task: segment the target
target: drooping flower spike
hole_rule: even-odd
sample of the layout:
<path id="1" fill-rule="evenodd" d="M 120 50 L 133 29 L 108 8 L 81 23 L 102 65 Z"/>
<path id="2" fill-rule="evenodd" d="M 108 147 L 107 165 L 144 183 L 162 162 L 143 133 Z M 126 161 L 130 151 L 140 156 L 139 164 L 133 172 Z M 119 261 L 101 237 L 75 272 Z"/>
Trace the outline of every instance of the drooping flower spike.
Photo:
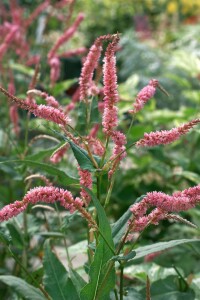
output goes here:
<path id="1" fill-rule="evenodd" d="M 116 36 L 114 35 L 103 35 L 105 36 L 101 36 L 95 40 L 94 44 L 91 47 L 86 58 L 81 71 L 81 74 L 79 82 L 80 86 L 80 100 L 85 101 L 87 101 L 88 93 L 88 87 L 90 87 L 94 72 L 98 64 L 99 59 L 102 51 L 102 45 L 103 41 L 107 40 L 111 40 Z"/>
<path id="2" fill-rule="evenodd" d="M 147 133 L 144 134 L 144 138 L 139 140 L 136 144 L 137 147 L 151 147 L 164 144 L 169 144 L 177 140 L 183 135 L 189 132 L 189 130 L 199 123 L 200 123 L 200 119 L 195 119 L 178 127 L 174 128 L 170 130 L 165 130 Z"/>
<path id="3" fill-rule="evenodd" d="M 158 80 L 154 79 L 153 79 L 151 80 L 150 80 L 147 86 L 146 86 L 137 94 L 135 103 L 133 104 L 134 108 L 133 110 L 129 110 L 129 113 L 134 113 L 134 114 L 141 110 L 144 106 L 154 95 L 156 91 L 156 89 L 159 85 Z"/>
<path id="4" fill-rule="evenodd" d="M 133 205 L 130 209 L 133 214 L 132 218 L 129 222 L 130 232 L 142 231 L 149 224 L 153 224 L 157 225 L 160 220 L 165 219 L 173 219 L 178 220 L 178 217 L 169 213 L 176 212 L 185 211 L 190 209 L 196 206 L 200 201 L 200 185 L 198 185 L 193 187 L 186 189 L 182 191 L 174 192 L 171 196 L 161 192 L 150 192 L 144 197 L 142 201 Z M 153 207 L 157 207 L 148 214 L 146 214 L 148 209 Z"/>
<path id="5" fill-rule="evenodd" d="M 51 203 L 60 202 L 60 206 L 61 205 L 72 213 L 77 210 L 81 213 L 82 217 L 86 219 L 90 226 L 96 227 L 96 223 L 91 216 L 83 207 L 83 201 L 79 198 L 74 199 L 71 193 L 67 190 L 51 186 L 46 187 L 37 187 L 30 190 L 24 197 L 22 201 L 15 201 L 14 203 L 7 205 L 0 210 L 0 222 L 6 221 L 13 217 L 17 216 L 20 213 L 26 209 L 29 204 L 35 204 L 39 202 Z"/>
<path id="6" fill-rule="evenodd" d="M 36 116 L 53 122 L 58 124 L 64 126 L 68 124 L 70 120 L 69 119 L 63 112 L 56 108 L 49 106 L 42 105 L 37 105 L 36 103 L 21 99 L 14 96 L 9 93 L 3 88 L 0 85 L 0 91 L 4 94 L 10 99 L 15 102 L 17 106 L 32 113 Z"/>

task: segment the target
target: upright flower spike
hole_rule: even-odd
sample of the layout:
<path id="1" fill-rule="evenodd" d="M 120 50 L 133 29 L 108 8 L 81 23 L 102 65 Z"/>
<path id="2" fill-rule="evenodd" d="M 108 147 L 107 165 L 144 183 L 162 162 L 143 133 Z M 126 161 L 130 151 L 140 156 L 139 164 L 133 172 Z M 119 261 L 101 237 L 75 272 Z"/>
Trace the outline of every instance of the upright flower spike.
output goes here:
<path id="1" fill-rule="evenodd" d="M 103 130 L 107 135 L 111 135 L 114 129 L 117 125 L 118 124 L 117 111 L 116 103 L 119 101 L 119 97 L 117 89 L 117 81 L 116 64 L 116 60 L 115 53 L 116 51 L 119 38 L 117 35 L 114 40 L 108 46 L 105 54 L 103 70 L 104 96 L 105 94 L 104 101 L 104 108 L 102 126 L 103 124 Z"/>
<path id="2" fill-rule="evenodd" d="M 50 61 L 54 56 L 55 58 L 56 54 L 57 51 L 63 43 L 67 42 L 74 34 L 76 31 L 78 27 L 84 18 L 84 14 L 80 12 L 72 26 L 66 30 L 56 42 L 50 51 L 49 50 L 48 57 L 48 61 Z"/>
<path id="3" fill-rule="evenodd" d="M 114 35 L 103 35 L 105 36 L 101 36 L 95 40 L 94 44 L 91 47 L 84 63 L 82 68 L 80 77 L 79 81 L 80 87 L 80 100 L 85 101 L 87 101 L 86 100 L 88 96 L 88 89 L 91 85 L 92 77 L 93 79 L 94 70 L 96 69 L 102 50 L 102 44 L 104 40 L 109 40 L 114 38 Z"/>
<path id="4" fill-rule="evenodd" d="M 129 110 L 129 113 L 136 113 L 141 110 L 148 101 L 149 100 L 153 97 L 156 91 L 156 88 L 159 84 L 157 80 L 155 79 L 151 79 L 153 80 L 150 80 L 147 86 L 146 86 L 137 94 L 135 103 L 134 104 L 134 108 L 133 110 Z"/>
<path id="5" fill-rule="evenodd" d="M 163 144 L 169 144 L 177 140 L 183 135 L 189 132 L 189 130 L 199 123 L 200 123 L 200 119 L 195 119 L 191 121 L 178 127 L 174 128 L 170 130 L 165 130 L 148 133 L 146 133 L 144 134 L 144 138 L 139 140 L 136 144 L 137 147 L 151 147 Z"/>

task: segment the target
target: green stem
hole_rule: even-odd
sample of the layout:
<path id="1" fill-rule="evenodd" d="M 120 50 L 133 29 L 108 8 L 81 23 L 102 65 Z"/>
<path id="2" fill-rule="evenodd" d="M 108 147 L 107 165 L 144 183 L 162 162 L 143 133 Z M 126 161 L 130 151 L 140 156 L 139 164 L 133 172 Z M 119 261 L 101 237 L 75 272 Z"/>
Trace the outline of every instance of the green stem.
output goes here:
<path id="1" fill-rule="evenodd" d="M 69 253 L 67 245 L 66 239 L 67 238 L 63 237 L 63 240 L 66 252 L 67 259 L 68 265 L 70 269 L 73 267 L 72 264 Z M 57 204 L 55 201 L 55 206 L 57 213 L 59 225 L 59 229 L 62 234 L 63 234 L 62 230 L 61 229 L 62 224 L 59 211 L 58 208 Z"/>
<path id="2" fill-rule="evenodd" d="M 112 177 L 108 191 L 105 201 L 104 208 L 106 208 L 108 206 L 110 199 L 113 188 L 116 175 L 116 171 Z"/>
<path id="3" fill-rule="evenodd" d="M 118 300 L 119 300 L 118 296 L 118 292 L 116 288 L 114 289 L 115 299 Z"/>
<path id="4" fill-rule="evenodd" d="M 9 246 L 8 249 L 8 250 L 10 254 L 14 259 L 20 266 L 26 274 L 35 284 L 41 291 L 44 295 L 46 299 L 51 300 L 51 299 L 48 294 L 44 289 L 35 279 L 28 270 L 24 267 L 20 261 L 15 255 L 10 248 Z"/>
<path id="5" fill-rule="evenodd" d="M 129 128 L 127 132 L 127 137 L 128 137 L 131 129 L 133 125 L 134 119 L 133 115 L 131 121 Z"/>
<path id="6" fill-rule="evenodd" d="M 124 268 L 124 264 L 122 263 L 120 263 L 120 300 L 123 300 L 123 290 L 124 278 L 123 274 Z"/>
<path id="7" fill-rule="evenodd" d="M 97 185 L 97 198 L 99 201 L 100 203 L 101 193 L 101 183 L 99 174 L 96 175 Z"/>
<path id="8" fill-rule="evenodd" d="M 99 228 L 98 229 L 99 234 L 100 234 L 107 245 L 113 254 L 114 255 L 116 255 L 114 250 L 110 245 L 103 234 Z"/>
<path id="9" fill-rule="evenodd" d="M 100 163 L 100 168 L 103 166 L 106 154 L 109 142 L 109 138 L 111 137 L 108 136 L 106 137 L 105 150 Z"/>

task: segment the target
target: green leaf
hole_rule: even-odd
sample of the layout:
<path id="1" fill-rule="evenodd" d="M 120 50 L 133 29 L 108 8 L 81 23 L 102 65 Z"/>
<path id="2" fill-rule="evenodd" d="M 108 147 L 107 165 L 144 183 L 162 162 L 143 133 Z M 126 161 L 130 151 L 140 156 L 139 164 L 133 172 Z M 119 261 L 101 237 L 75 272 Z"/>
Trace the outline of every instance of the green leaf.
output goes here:
<path id="1" fill-rule="evenodd" d="M 81 290 L 81 300 L 95 300 L 97 295 L 101 288 L 101 291 L 98 299 L 105 300 L 109 300 L 109 294 L 115 283 L 115 273 L 113 268 L 107 278 L 106 282 L 104 282 L 104 286 L 102 286 L 102 282 L 108 268 L 108 263 L 110 259 L 111 259 L 113 255 L 113 251 L 110 250 L 114 248 L 114 244 L 112 238 L 111 232 L 111 228 L 103 208 L 98 200 L 95 196 L 89 189 L 85 189 L 91 196 L 92 200 L 97 211 L 99 223 L 99 229 L 105 237 L 103 238 L 99 234 L 98 244 L 95 253 L 93 261 L 90 267 L 89 274 L 90 282 Z M 105 238 L 107 242 L 105 242 L 104 238 Z"/>
<path id="2" fill-rule="evenodd" d="M 178 277 L 173 275 L 171 275 L 164 279 L 159 280 L 151 284 L 151 296 L 153 300 L 194 300 L 195 298 L 195 294 L 193 290 L 189 289 L 187 291 L 183 292 L 182 293 L 179 289 L 178 282 Z M 145 298 L 145 288 L 143 291 L 143 295 Z"/>
<path id="3" fill-rule="evenodd" d="M 64 238 L 65 237 L 62 233 L 58 232 L 52 232 L 46 231 L 48 232 L 39 232 L 39 235 L 42 236 L 46 238 L 51 238 L 49 237 L 54 238 Z"/>
<path id="4" fill-rule="evenodd" d="M 77 183 L 77 181 L 79 181 L 80 180 L 73 177 L 66 172 L 55 167 L 49 164 L 42 163 L 29 160 L 9 160 L 11 161 L 6 161 L 0 162 L 0 164 L 17 164 L 29 166 L 38 168 L 43 171 L 46 171 L 48 174 L 57 176 L 58 178 L 58 182 L 65 185 Z"/>
<path id="5" fill-rule="evenodd" d="M 12 69 L 20 72 L 31 77 L 35 76 L 34 75 L 34 69 L 31 68 L 21 64 L 18 64 L 14 62 L 13 61 L 10 65 L 10 66 Z"/>
<path id="6" fill-rule="evenodd" d="M 86 151 L 78 146 L 74 143 L 70 141 L 69 142 L 69 143 L 71 147 L 75 157 L 78 163 L 83 170 L 93 171 L 96 170 L 93 164 Z"/>
<path id="7" fill-rule="evenodd" d="M 51 250 L 49 243 L 49 241 L 46 241 L 44 245 L 44 258 L 43 262 L 44 268 L 44 284 L 45 288 L 53 300 L 78 300 L 80 299 L 74 286 L 71 280 L 68 276 L 68 272 L 56 256 Z"/>
<path id="8" fill-rule="evenodd" d="M 0 241 L 4 244 L 8 246 L 8 244 L 9 246 L 12 240 L 11 236 L 5 233 L 1 230 L 0 231 Z"/>
<path id="9" fill-rule="evenodd" d="M 135 257 L 136 256 L 136 252 L 135 251 L 131 251 L 131 252 L 124 256 L 119 255 L 115 256 L 112 257 L 111 260 L 118 261 L 118 262 L 123 261 L 128 261 Z"/>
<path id="10" fill-rule="evenodd" d="M 127 227 L 127 223 L 130 218 L 132 214 L 129 207 L 127 211 L 123 214 L 121 218 L 117 220 L 113 225 L 112 223 L 112 235 L 114 242 L 114 243 L 116 247 L 122 238 L 124 234 Z M 135 203 L 141 202 L 144 197 L 144 195 L 142 195 L 142 196 L 136 199 Z"/>
<path id="11" fill-rule="evenodd" d="M 200 242 L 200 239 L 182 239 L 180 240 L 174 240 L 167 242 L 161 242 L 146 246 L 135 249 L 133 250 L 136 252 L 136 256 L 131 260 L 136 260 L 140 258 L 145 257 L 146 255 L 167 249 L 183 244 L 187 243 Z"/>
<path id="12" fill-rule="evenodd" d="M 60 82 L 56 83 L 52 89 L 52 93 L 55 97 L 61 94 L 65 91 L 69 89 L 73 84 L 77 82 L 77 79 L 70 79 Z"/>
<path id="13" fill-rule="evenodd" d="M 24 240 L 22 234 L 22 233 L 18 227 L 17 229 L 17 225 L 14 225 L 10 223 L 6 223 L 8 224 L 6 225 L 12 238 L 12 241 L 13 245 L 14 245 L 21 249 L 24 247 Z"/>
<path id="14" fill-rule="evenodd" d="M 94 97 L 92 101 L 91 107 L 90 118 L 90 122 L 91 124 L 98 123 L 99 121 L 99 115 L 98 102 L 98 98 L 96 97 Z"/>
<path id="15" fill-rule="evenodd" d="M 54 130 L 52 130 L 55 134 L 62 138 L 69 143 L 76 159 L 78 163 L 83 170 L 95 171 L 96 169 L 93 164 L 86 150 L 82 148 L 75 144 L 75 143 L 65 136 Z M 98 165 L 100 163 L 101 159 L 99 156 L 93 155 L 94 158 Z"/>
<path id="16" fill-rule="evenodd" d="M 17 277 L 8 275 L 1 275 L 0 277 L 0 281 L 14 289 L 23 299 L 30 300 L 44 300 L 46 299 L 38 288 L 36 288 L 31 285 L 30 285 L 23 280 Z"/>
<path id="17" fill-rule="evenodd" d="M 86 283 L 84 279 L 75 271 L 76 270 L 71 269 L 69 270 L 70 276 L 70 277 L 72 281 L 73 282 L 78 294 L 80 294 L 81 289 L 86 285 Z"/>

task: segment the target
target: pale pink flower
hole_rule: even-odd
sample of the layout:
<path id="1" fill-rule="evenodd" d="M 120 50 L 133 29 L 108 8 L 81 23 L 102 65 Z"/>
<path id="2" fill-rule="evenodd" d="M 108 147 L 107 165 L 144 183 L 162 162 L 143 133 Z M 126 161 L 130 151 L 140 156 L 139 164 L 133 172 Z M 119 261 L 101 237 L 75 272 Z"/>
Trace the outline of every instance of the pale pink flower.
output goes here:
<path id="1" fill-rule="evenodd" d="M 17 216 L 19 214 L 27 208 L 27 204 L 24 203 L 20 201 L 15 201 L 14 203 L 7 205 L 0 210 L 0 222 L 2 222 L 8 220 L 13 217 Z"/>
<path id="2" fill-rule="evenodd" d="M 49 51 L 48 55 L 48 59 L 49 61 L 55 56 L 57 51 L 62 44 L 66 42 L 73 36 L 77 29 L 79 25 L 82 21 L 84 19 L 84 15 L 83 13 L 79 13 L 75 21 L 69 29 L 67 29 L 57 41 L 50 51 Z"/>
<path id="3" fill-rule="evenodd" d="M 80 88 L 80 100 L 81 100 L 85 101 L 88 95 L 88 88 L 89 88 L 93 77 L 94 71 L 96 68 L 98 64 L 99 59 L 101 55 L 102 49 L 102 42 L 105 40 L 111 39 L 114 37 L 111 35 L 104 35 L 106 36 L 101 36 L 95 40 L 94 44 L 93 44 L 89 50 L 89 52 L 85 60 L 81 71 L 81 75 L 79 80 Z"/>
<path id="4" fill-rule="evenodd" d="M 71 213 L 75 211 L 78 207 L 83 205 L 80 200 L 76 201 L 76 203 L 71 193 L 67 190 L 62 189 L 51 186 L 47 186 L 49 187 L 38 187 L 30 190 L 24 197 L 22 201 L 15 201 L 14 203 L 7 205 L 3 208 L 0 211 L 0 222 L 7 220 L 17 215 L 24 210 L 25 210 L 28 204 L 35 204 L 39 202 L 52 203 L 56 202 L 60 202 L 61 206 L 62 206 L 69 210 Z"/>
<path id="5" fill-rule="evenodd" d="M 118 108 L 115 106 L 109 107 L 111 108 L 105 107 L 104 110 L 102 120 L 102 124 L 104 129 L 103 130 L 106 134 L 111 135 L 114 129 L 118 124 L 118 116 L 117 118 Z"/>
<path id="6" fill-rule="evenodd" d="M 153 97 L 156 91 L 156 87 L 158 86 L 158 81 L 154 79 L 153 79 L 151 80 L 150 80 L 148 85 L 143 88 L 138 94 L 136 97 L 136 100 L 134 104 L 134 109 L 129 111 L 131 113 L 136 113 L 141 110 L 148 101 L 150 99 Z"/>
<path id="7" fill-rule="evenodd" d="M 43 92 L 39 90 L 35 89 L 30 89 L 32 90 L 28 90 L 27 95 L 32 97 L 37 96 L 41 97 L 42 98 L 46 101 L 47 105 L 55 108 L 59 108 L 59 106 L 60 106 L 58 102 L 54 97 L 49 95 L 45 92 Z"/>
<path id="8" fill-rule="evenodd" d="M 200 202 L 200 185 L 187 189 L 173 193 L 171 196 L 161 192 L 150 192 L 143 198 L 141 202 L 134 204 L 130 209 L 133 214 L 133 220 L 135 221 L 129 220 L 130 232 L 138 231 L 142 231 L 148 224 L 153 224 L 157 225 L 160 220 L 165 219 L 171 218 L 169 214 L 171 212 L 178 212 L 188 210 L 194 207 Z M 153 207 L 157 207 L 151 211 L 148 215 L 145 215 L 148 209 Z"/>
<path id="9" fill-rule="evenodd" d="M 118 36 L 117 36 L 112 43 L 109 44 L 106 51 L 104 61 L 103 72 L 104 94 L 105 95 L 104 100 L 104 108 L 102 124 L 103 126 L 103 130 L 107 135 L 111 135 L 114 129 L 117 125 L 118 124 L 117 111 L 117 107 L 114 105 L 119 101 L 119 97 L 117 89 L 117 82 L 116 63 L 116 59 L 115 54 L 116 48 L 118 41 Z"/>
<path id="10" fill-rule="evenodd" d="M 144 138 L 139 140 L 136 144 L 137 147 L 151 147 L 163 144 L 169 144 L 177 140 L 183 135 L 185 134 L 192 128 L 200 122 L 200 119 L 196 119 L 191 121 L 176 128 L 174 128 L 170 130 L 165 130 L 147 133 L 144 134 Z"/>
<path id="11" fill-rule="evenodd" d="M 153 261 L 156 257 L 160 256 L 164 251 L 159 251 L 152 253 L 145 256 L 144 258 L 144 262 L 149 262 Z"/>
<path id="12" fill-rule="evenodd" d="M 65 111 L 66 115 L 68 113 L 75 108 L 75 104 L 72 102 L 66 106 Z"/>
<path id="13" fill-rule="evenodd" d="M 59 163 L 62 159 L 69 147 L 69 144 L 65 145 L 65 146 L 58 149 L 53 155 L 52 157 L 51 155 L 50 161 L 55 164 Z"/>
<path id="14" fill-rule="evenodd" d="M 88 188 L 88 189 L 92 189 L 92 178 L 91 174 L 88 170 L 84 170 L 79 167 L 78 166 L 78 171 L 80 178 L 80 184 Z M 91 199 L 90 195 L 82 188 L 81 187 L 81 191 L 80 194 L 82 198 L 86 205 L 88 205 Z"/>
<path id="15" fill-rule="evenodd" d="M 51 83 L 53 86 L 58 79 L 59 79 L 60 75 L 60 62 L 59 58 L 55 56 L 56 57 L 52 57 L 49 61 L 50 69 L 50 77 Z"/>
<path id="16" fill-rule="evenodd" d="M 68 58 L 74 56 L 76 56 L 84 54 L 87 50 L 87 48 L 83 47 L 79 47 L 81 48 L 73 49 L 74 50 L 69 50 L 58 55 L 59 58 Z"/>
<path id="17" fill-rule="evenodd" d="M 105 147 L 104 146 L 100 140 L 89 135 L 87 138 L 86 138 L 90 148 L 91 148 L 92 152 L 96 155 L 101 156 L 103 155 L 105 151 Z"/>
<path id="18" fill-rule="evenodd" d="M 92 128 L 89 134 L 89 138 L 90 137 L 94 138 L 97 137 L 97 135 L 100 125 L 99 124 L 95 124 Z"/>
<path id="19" fill-rule="evenodd" d="M 48 106 L 42 105 L 38 105 L 32 101 L 27 100 L 23 100 L 14 96 L 9 93 L 4 89 L 0 86 L 0 91 L 3 93 L 16 103 L 17 106 L 25 110 L 27 110 L 31 112 L 36 116 L 53 122 L 63 126 L 67 125 L 70 121 L 69 119 L 63 112 L 56 108 Z"/>
<path id="20" fill-rule="evenodd" d="M 14 104 L 10 106 L 9 111 L 10 119 L 13 124 L 13 129 L 14 133 L 18 136 L 20 132 L 19 121 L 18 109 L 16 104 Z"/>
<path id="21" fill-rule="evenodd" d="M 36 8 L 31 14 L 25 21 L 25 26 L 27 26 L 27 27 L 31 25 L 33 22 L 38 16 L 40 14 L 49 6 L 50 2 L 50 0 L 47 0 L 43 1 L 40 5 L 39 4 Z"/>
<path id="22" fill-rule="evenodd" d="M 26 62 L 26 64 L 27 66 L 36 65 L 39 63 L 41 58 L 40 55 L 34 55 L 30 57 L 29 57 Z"/>
<path id="23" fill-rule="evenodd" d="M 126 137 L 122 132 L 118 131 L 115 131 L 113 132 L 111 137 L 113 141 L 115 144 L 113 151 L 113 153 L 111 157 L 111 159 L 115 157 L 120 153 L 126 149 L 125 146 L 125 145 L 127 142 Z M 124 152 L 118 157 L 118 161 L 122 160 L 125 156 L 126 158 L 126 152 Z"/>

